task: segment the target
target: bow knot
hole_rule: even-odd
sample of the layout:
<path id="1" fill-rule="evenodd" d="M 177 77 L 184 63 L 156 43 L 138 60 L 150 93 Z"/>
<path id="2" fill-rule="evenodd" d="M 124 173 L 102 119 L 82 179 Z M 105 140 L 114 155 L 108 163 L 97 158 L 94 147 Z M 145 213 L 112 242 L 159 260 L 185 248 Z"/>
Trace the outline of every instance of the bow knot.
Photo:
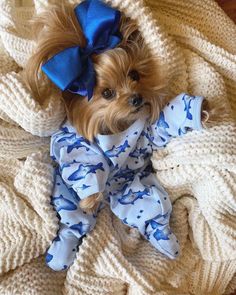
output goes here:
<path id="1" fill-rule="evenodd" d="M 50 58 L 42 67 L 43 71 L 53 83 L 57 85 L 62 91 L 67 90 L 71 92 L 79 94 L 83 96 L 88 96 L 89 101 L 93 95 L 93 90 L 96 81 L 96 77 L 93 63 L 91 57 L 92 54 L 99 54 L 115 47 L 120 43 L 121 37 L 118 30 L 120 18 L 120 12 L 106 5 L 101 0 L 87 0 L 79 4 L 75 9 L 75 14 L 85 36 L 87 43 L 85 49 L 78 46 L 67 48 Z"/>

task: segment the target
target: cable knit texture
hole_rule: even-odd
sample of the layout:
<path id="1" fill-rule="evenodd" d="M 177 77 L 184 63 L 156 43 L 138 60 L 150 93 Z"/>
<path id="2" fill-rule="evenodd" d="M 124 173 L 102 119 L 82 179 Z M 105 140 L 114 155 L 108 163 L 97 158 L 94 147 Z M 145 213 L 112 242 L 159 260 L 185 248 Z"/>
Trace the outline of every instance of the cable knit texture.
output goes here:
<path id="1" fill-rule="evenodd" d="M 114 294 L 145 295 L 230 294 L 236 287 L 236 199 L 236 122 L 236 27 L 213 0 L 149 0 L 145 2 L 141 0 L 105 0 L 110 4 L 136 20 L 145 39 L 153 54 L 158 55 L 168 71 L 170 80 L 170 91 L 174 95 L 184 92 L 204 96 L 213 101 L 220 100 L 223 104 L 229 101 L 232 111 L 232 118 L 208 130 L 201 132 L 192 132 L 181 138 L 175 139 L 163 150 L 159 151 L 153 155 L 153 164 L 157 172 L 157 177 L 169 193 L 173 204 L 173 214 L 171 220 L 171 225 L 180 242 L 182 255 L 175 261 L 170 261 L 160 254 L 133 229 L 126 227 L 106 207 L 99 215 L 95 231 L 91 232 L 84 240 L 77 255 L 76 261 L 67 272 L 55 273 L 45 266 L 43 255 L 58 230 L 58 221 L 50 203 L 50 196 L 53 185 L 53 167 L 49 157 L 49 136 L 56 131 L 65 118 L 65 111 L 57 93 L 49 97 L 45 105 L 41 106 L 35 101 L 23 81 L 21 72 L 34 47 L 29 22 L 33 14 L 39 12 L 49 4 L 57 1 L 40 0 L 0 0 L 0 295 L 65 295 Z"/>

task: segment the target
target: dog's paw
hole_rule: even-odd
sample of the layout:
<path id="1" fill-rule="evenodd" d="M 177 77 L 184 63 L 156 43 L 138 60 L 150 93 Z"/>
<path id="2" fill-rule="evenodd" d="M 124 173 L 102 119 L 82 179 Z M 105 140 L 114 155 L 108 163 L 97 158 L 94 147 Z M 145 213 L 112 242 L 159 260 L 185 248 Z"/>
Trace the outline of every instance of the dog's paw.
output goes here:
<path id="1" fill-rule="evenodd" d="M 227 102 L 211 101 L 205 99 L 202 104 L 201 118 L 202 124 L 204 128 L 208 128 L 213 126 L 218 125 L 221 123 L 228 121 L 230 117 L 230 107 Z"/>
<path id="2" fill-rule="evenodd" d="M 103 197 L 101 193 L 99 193 L 88 197 L 80 201 L 79 205 L 82 210 L 89 214 L 96 214 L 97 211 L 101 201 Z"/>
<path id="3" fill-rule="evenodd" d="M 209 104 L 207 100 L 204 100 L 202 104 L 201 116 L 201 120 L 203 124 L 207 122 L 208 121 L 210 116 L 209 113 Z"/>

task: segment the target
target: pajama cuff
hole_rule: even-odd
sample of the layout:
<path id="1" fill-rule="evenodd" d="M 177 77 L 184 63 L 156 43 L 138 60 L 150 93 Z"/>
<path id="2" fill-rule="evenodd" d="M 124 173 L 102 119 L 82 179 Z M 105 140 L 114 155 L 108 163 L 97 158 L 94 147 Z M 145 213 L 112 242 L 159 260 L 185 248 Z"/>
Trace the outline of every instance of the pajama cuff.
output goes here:
<path id="1" fill-rule="evenodd" d="M 194 104 L 193 109 L 193 126 L 192 126 L 194 130 L 202 130 L 201 115 L 202 103 L 204 99 L 204 97 L 200 96 L 195 96 L 195 99 L 193 100 Z"/>

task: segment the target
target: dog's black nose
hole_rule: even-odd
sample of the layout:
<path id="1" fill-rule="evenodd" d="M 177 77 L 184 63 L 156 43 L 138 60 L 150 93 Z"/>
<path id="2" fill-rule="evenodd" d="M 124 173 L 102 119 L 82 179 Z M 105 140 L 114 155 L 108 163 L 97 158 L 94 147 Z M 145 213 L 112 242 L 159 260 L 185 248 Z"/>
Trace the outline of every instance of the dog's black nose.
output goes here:
<path id="1" fill-rule="evenodd" d="M 136 94 L 132 96 L 131 96 L 129 100 L 129 104 L 133 106 L 138 107 L 142 105 L 143 101 L 143 99 L 141 95 L 137 94 Z"/>

